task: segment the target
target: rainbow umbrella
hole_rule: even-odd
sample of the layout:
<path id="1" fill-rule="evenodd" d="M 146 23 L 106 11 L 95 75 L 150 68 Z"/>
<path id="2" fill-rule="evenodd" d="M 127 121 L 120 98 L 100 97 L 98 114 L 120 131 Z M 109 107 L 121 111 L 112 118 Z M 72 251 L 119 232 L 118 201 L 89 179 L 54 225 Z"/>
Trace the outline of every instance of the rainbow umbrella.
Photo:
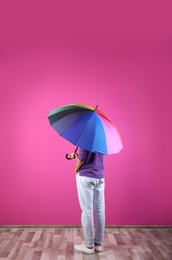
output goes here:
<path id="1" fill-rule="evenodd" d="M 96 108 L 89 106 L 78 104 L 69 104 L 50 111 L 48 118 L 50 124 L 55 130 L 58 134 L 73 144 L 89 151 L 94 152 L 105 154 L 112 154 L 120 152 L 123 147 L 121 139 L 119 132 L 117 128 L 111 119 L 96 107 Z"/>

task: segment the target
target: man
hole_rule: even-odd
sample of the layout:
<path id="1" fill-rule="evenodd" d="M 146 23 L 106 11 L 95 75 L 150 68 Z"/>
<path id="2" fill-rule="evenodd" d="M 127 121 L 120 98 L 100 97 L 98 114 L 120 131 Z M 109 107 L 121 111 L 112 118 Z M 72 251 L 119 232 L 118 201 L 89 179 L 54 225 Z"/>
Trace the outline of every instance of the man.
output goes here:
<path id="1" fill-rule="evenodd" d="M 104 190 L 104 154 L 90 152 L 79 147 L 79 154 L 73 153 L 71 154 L 71 158 L 76 158 L 76 165 L 74 170 L 76 177 L 78 196 L 79 201 L 82 212 L 81 217 L 81 221 L 84 234 L 85 241 L 85 245 L 75 245 L 74 249 L 83 253 L 92 254 L 96 251 L 97 252 L 102 252 L 102 245 L 104 236 L 105 222 L 105 213 Z M 94 209 L 96 223 L 95 230 L 95 237 L 94 234 L 94 220 L 93 211 Z"/>

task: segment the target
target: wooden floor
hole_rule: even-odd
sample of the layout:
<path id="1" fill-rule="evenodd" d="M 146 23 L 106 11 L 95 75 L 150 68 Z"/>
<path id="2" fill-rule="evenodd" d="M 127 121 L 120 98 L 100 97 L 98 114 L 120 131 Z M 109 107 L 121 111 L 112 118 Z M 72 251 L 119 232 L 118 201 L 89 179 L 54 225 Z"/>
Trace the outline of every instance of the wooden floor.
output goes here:
<path id="1" fill-rule="evenodd" d="M 37 228 L 5 228 L 0 228 L 0 260 L 14 259 L 21 260 L 78 260 L 82 259 L 87 260 L 102 259 L 114 260 L 112 259 L 127 260 L 156 260 L 165 259 L 172 260 L 172 228 L 106 228 L 103 252 L 90 255 L 83 254 L 74 250 L 74 244 L 79 244 L 84 242 L 82 228 L 54 228 L 50 227 L 44 228 L 37 227 Z"/>

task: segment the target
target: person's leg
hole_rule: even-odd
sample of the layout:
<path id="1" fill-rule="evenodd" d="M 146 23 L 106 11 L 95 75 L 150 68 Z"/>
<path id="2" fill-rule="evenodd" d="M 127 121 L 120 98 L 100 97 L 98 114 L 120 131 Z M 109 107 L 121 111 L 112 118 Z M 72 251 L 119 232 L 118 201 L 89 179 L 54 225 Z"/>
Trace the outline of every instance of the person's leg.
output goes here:
<path id="1" fill-rule="evenodd" d="M 104 178 L 100 179 L 98 179 L 96 180 L 96 184 L 94 190 L 94 209 L 96 221 L 95 240 L 94 238 L 95 245 L 100 245 L 102 244 L 104 239 L 105 221 L 105 209 L 104 192 L 104 188 L 105 184 L 104 182 Z"/>
<path id="2" fill-rule="evenodd" d="M 81 217 L 81 221 L 83 229 L 85 241 L 85 246 L 89 248 L 93 248 L 94 246 L 94 229 L 93 210 L 93 193 L 94 183 L 92 182 L 92 178 L 84 177 L 77 175 L 76 180 L 77 178 L 77 184 L 78 196 L 80 205 L 82 212 Z"/>

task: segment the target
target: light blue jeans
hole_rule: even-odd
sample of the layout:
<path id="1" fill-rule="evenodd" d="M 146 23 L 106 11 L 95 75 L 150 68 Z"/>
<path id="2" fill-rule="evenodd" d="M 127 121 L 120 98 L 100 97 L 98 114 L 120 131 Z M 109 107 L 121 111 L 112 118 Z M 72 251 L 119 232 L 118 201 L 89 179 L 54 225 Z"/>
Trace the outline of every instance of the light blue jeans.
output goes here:
<path id="1" fill-rule="evenodd" d="M 85 242 L 86 247 L 93 247 L 95 242 L 97 244 L 103 244 L 105 225 L 105 211 L 104 190 L 105 185 L 104 180 L 104 178 L 99 179 L 82 176 L 79 176 L 79 172 L 76 176 L 76 178 L 78 194 L 79 201 L 82 212 L 81 217 L 81 222 L 84 234 Z M 94 217 L 93 212 L 94 210 L 95 218 L 95 237 L 94 234 Z"/>

